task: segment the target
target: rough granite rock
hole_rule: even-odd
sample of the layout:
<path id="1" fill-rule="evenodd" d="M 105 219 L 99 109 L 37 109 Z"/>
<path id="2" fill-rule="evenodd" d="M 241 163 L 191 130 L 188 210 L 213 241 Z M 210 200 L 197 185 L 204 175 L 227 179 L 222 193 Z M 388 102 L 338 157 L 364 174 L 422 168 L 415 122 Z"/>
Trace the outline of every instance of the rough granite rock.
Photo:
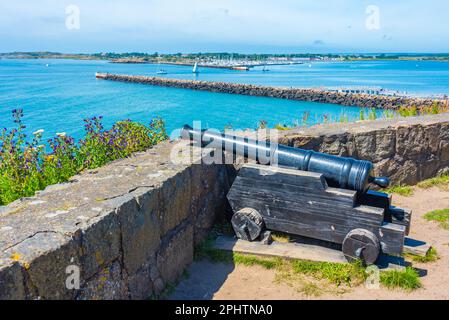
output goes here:
<path id="1" fill-rule="evenodd" d="M 126 274 L 121 267 L 119 262 L 116 261 L 109 266 L 103 269 L 84 285 L 82 289 L 77 292 L 76 300 L 118 300 L 129 299 L 129 296 L 127 284 L 127 278 Z"/>
<path id="2" fill-rule="evenodd" d="M 135 198 L 131 195 L 125 196 L 129 199 L 124 200 L 121 205 L 117 210 L 117 214 L 119 218 L 121 229 L 124 266 L 129 274 L 134 274 L 138 269 L 142 265 L 152 256 L 156 253 L 157 248 L 159 247 L 161 235 L 159 222 L 156 217 L 155 210 L 159 203 L 157 199 L 157 193 L 150 192 L 146 202 L 141 208 Z M 140 209 L 145 207 L 145 211 Z"/>
<path id="3" fill-rule="evenodd" d="M 5 250 L 5 254 L 15 260 L 19 261 L 26 273 L 26 287 L 30 297 L 37 299 L 72 299 L 75 295 L 75 291 L 67 289 L 66 284 L 67 273 L 66 272 L 68 266 L 73 265 L 80 266 L 79 257 L 79 239 L 73 239 L 54 232 L 41 232 Z"/>
<path id="4" fill-rule="evenodd" d="M 185 223 L 173 231 L 171 236 L 166 243 L 163 243 L 160 250 L 157 255 L 157 266 L 162 278 L 165 283 L 173 283 L 181 276 L 184 270 L 193 260 L 193 227 L 191 224 Z"/>
<path id="5" fill-rule="evenodd" d="M 6 258 L 0 258 L 0 300 L 21 300 L 26 298 L 26 293 L 25 289 L 23 272 L 22 268 L 19 263 L 10 259 Z"/>
<path id="6" fill-rule="evenodd" d="M 86 279 L 90 278 L 96 274 L 100 268 L 107 265 L 121 256 L 121 233 L 117 215 L 113 212 L 110 212 L 105 215 L 97 217 L 90 220 L 90 224 L 82 230 L 81 245 L 81 262 L 83 266 L 83 278 Z"/>
<path id="7" fill-rule="evenodd" d="M 288 145 L 337 155 L 354 157 L 371 161 L 374 163 L 376 174 L 388 176 L 394 184 L 415 184 L 420 181 L 433 177 L 449 169 L 449 114 L 439 114 L 426 116 L 387 120 L 365 121 L 355 123 L 341 124 L 320 125 L 309 128 L 304 128 L 287 131 L 281 135 L 279 142 Z"/>
<path id="8" fill-rule="evenodd" d="M 159 274 L 157 270 L 155 257 L 152 257 L 132 275 L 128 277 L 128 284 L 129 288 L 130 298 L 134 300 L 149 299 L 152 295 L 154 291 L 153 290 L 154 285 L 153 284 L 154 280 L 158 277 Z M 153 275 L 154 279 L 152 276 L 152 271 L 157 273 L 157 275 Z"/>

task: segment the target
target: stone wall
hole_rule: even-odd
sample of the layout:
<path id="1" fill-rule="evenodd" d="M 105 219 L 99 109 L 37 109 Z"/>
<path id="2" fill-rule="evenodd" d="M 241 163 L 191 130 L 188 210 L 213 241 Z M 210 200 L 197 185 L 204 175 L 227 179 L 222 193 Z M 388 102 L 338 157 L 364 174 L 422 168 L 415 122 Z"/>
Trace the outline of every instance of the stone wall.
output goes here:
<path id="1" fill-rule="evenodd" d="M 193 259 L 193 249 L 203 238 L 218 216 L 224 212 L 226 194 L 233 175 L 233 167 L 217 165 L 184 165 L 171 163 L 170 158 L 171 143 L 164 143 L 146 152 L 76 176 L 68 183 L 51 186 L 34 197 L 20 200 L 2 208 L 0 212 L 0 299 L 143 299 L 160 294 L 167 284 L 176 281 Z M 79 267 L 81 286 L 80 290 L 67 290 L 66 279 Z"/>
<path id="2" fill-rule="evenodd" d="M 376 174 L 390 177 L 393 184 L 414 184 L 421 181 L 449 171 L 449 114 L 434 115 L 387 120 L 367 121 L 361 121 L 356 123 L 319 125 L 308 129 L 291 130 L 283 133 L 279 141 L 290 146 L 305 148 L 337 155 L 373 161 Z"/>
<path id="3" fill-rule="evenodd" d="M 438 100 L 377 95 L 345 93 L 341 93 L 315 89 L 288 88 L 282 87 L 275 87 L 224 82 L 185 80 L 156 77 L 136 76 L 100 73 L 95 76 L 100 79 L 125 82 L 139 83 L 162 86 L 198 90 L 223 93 L 270 97 L 293 100 L 313 102 L 328 103 L 349 106 L 356 106 L 368 108 L 378 108 L 391 109 L 395 110 L 402 106 L 428 107 L 436 103 L 442 106 L 448 106 L 449 100 Z"/>
<path id="4" fill-rule="evenodd" d="M 168 284 L 172 283 L 182 275 L 184 268 L 192 262 L 194 246 L 200 242 L 211 228 L 216 218 L 224 213 L 226 204 L 225 196 L 235 176 L 235 166 L 192 164 L 173 164 L 170 155 L 173 143 L 163 143 L 146 152 L 76 176 L 68 183 L 48 187 L 34 197 L 22 199 L 0 209 L 0 299 L 143 299 L 160 294 Z M 373 161 L 379 174 L 388 176 L 396 183 L 415 183 L 449 169 L 449 114 L 384 121 L 369 121 L 350 124 L 322 125 L 307 129 L 284 132 L 279 141 L 292 146 L 307 148 L 344 156 L 350 156 Z M 80 290 L 67 290 L 66 280 L 77 273 L 78 267 L 80 272 L 81 286 Z"/>

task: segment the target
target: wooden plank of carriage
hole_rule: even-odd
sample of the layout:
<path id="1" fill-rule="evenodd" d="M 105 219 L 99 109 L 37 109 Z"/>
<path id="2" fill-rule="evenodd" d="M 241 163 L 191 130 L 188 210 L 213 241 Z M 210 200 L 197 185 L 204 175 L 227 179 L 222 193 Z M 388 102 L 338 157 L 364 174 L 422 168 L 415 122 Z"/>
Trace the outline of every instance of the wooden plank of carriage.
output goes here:
<path id="1" fill-rule="evenodd" d="M 229 236 L 219 236 L 214 243 L 214 248 L 221 250 L 229 251 L 237 253 L 247 254 L 270 257 L 276 257 L 288 259 L 295 259 L 321 262 L 340 263 L 349 263 L 339 249 L 321 246 L 321 245 L 297 242 L 292 242 L 286 243 L 273 241 L 269 246 L 258 241 L 251 242 L 242 240 Z M 390 256 L 381 256 L 378 265 L 382 270 L 399 269 L 404 269 L 406 265 L 402 258 L 397 258 Z M 411 253 L 419 255 L 425 255 L 431 246 L 418 240 L 407 239 L 406 243 L 414 243 L 413 247 L 405 245 L 405 251 Z"/>
<path id="2" fill-rule="evenodd" d="M 284 243 L 273 241 L 269 246 L 257 241 L 252 242 L 241 240 L 235 237 L 221 236 L 216 239 L 214 246 L 217 249 L 239 253 L 273 257 L 280 257 L 290 259 L 300 259 L 314 261 L 334 262 L 341 263 L 347 263 L 346 259 L 340 250 L 333 249 L 310 244 L 296 243 Z"/>
<path id="3" fill-rule="evenodd" d="M 413 254 L 413 255 L 422 256 L 426 256 L 429 251 L 432 247 L 431 244 L 421 241 L 405 237 L 404 249 L 404 253 Z"/>

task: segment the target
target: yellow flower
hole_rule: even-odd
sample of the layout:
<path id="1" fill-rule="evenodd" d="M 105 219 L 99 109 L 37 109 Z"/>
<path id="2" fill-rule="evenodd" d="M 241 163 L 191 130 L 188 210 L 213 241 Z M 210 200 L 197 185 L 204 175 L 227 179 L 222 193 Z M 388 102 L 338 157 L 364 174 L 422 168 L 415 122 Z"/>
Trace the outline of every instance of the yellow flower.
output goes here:
<path id="1" fill-rule="evenodd" d="M 14 261 L 19 261 L 21 258 L 20 254 L 16 253 L 14 253 L 11 255 L 11 259 Z"/>

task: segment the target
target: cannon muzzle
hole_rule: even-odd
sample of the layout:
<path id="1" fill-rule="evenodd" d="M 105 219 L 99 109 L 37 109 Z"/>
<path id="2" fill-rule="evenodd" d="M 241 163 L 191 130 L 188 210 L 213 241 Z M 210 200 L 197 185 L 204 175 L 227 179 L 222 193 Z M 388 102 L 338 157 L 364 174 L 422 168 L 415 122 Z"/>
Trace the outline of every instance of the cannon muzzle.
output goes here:
<path id="1" fill-rule="evenodd" d="M 376 177 L 372 176 L 373 164 L 368 161 L 336 156 L 304 149 L 290 147 L 271 142 L 252 140 L 247 138 L 225 134 L 208 130 L 196 130 L 186 124 L 181 131 L 181 137 L 201 144 L 201 146 L 215 148 L 254 160 L 266 165 L 275 165 L 323 174 L 329 185 L 341 188 L 355 190 L 363 193 L 367 191 L 371 183 L 383 188 L 389 186 L 389 179 L 385 177 Z"/>

